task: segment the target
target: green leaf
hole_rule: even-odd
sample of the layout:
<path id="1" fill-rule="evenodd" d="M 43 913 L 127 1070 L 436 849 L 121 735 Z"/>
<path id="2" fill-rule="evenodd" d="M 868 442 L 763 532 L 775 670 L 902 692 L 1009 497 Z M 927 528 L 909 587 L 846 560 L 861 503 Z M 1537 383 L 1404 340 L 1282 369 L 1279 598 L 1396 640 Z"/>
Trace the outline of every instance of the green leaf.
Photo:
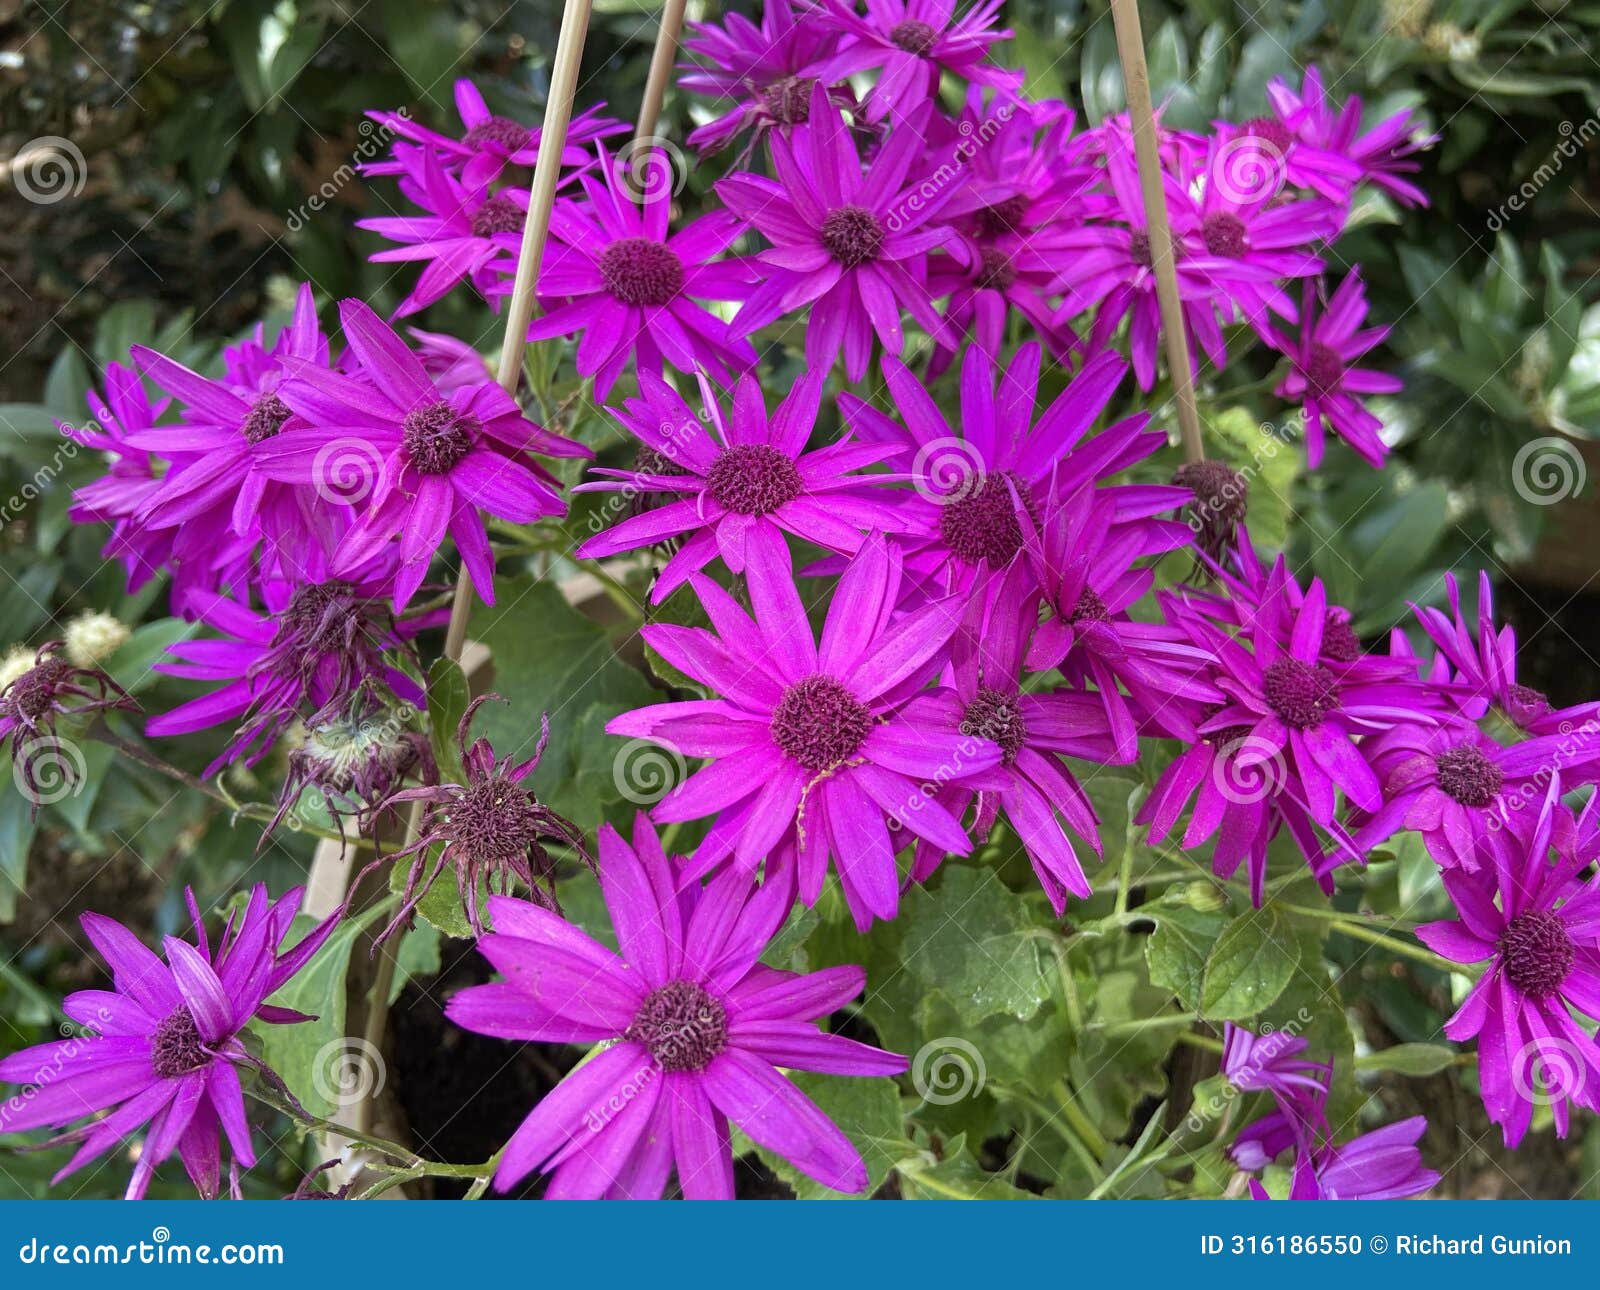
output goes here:
<path id="1" fill-rule="evenodd" d="M 904 966 L 913 976 L 948 999 L 964 1022 L 974 1025 L 999 1012 L 1024 1020 L 1033 1016 L 1052 993 L 1055 966 L 1041 942 L 1040 930 L 1033 925 L 1026 903 L 989 870 L 947 863 L 937 890 L 915 889 L 904 901 L 900 921 L 904 926 Z"/>
<path id="2" fill-rule="evenodd" d="M 1000 1176 L 986 1172 L 973 1163 L 964 1149 L 964 1139 L 959 1136 L 942 1145 L 942 1160 L 931 1151 L 920 1151 L 897 1162 L 895 1167 L 906 1199 L 958 1200 L 1038 1200 L 1039 1196 L 1018 1188 Z"/>
<path id="3" fill-rule="evenodd" d="M 1269 906 L 1238 916 L 1223 931 L 1206 962 L 1201 989 L 1201 1012 L 1209 1020 L 1240 1020 L 1256 1015 L 1272 1004 L 1287 986 L 1298 965 L 1299 955 L 1291 927 Z"/>
<path id="4" fill-rule="evenodd" d="M 166 618 L 139 626 L 102 664 L 102 670 L 132 695 L 161 680 L 161 674 L 152 670 L 173 644 L 193 638 L 200 628 L 199 624 L 176 618 Z"/>
<path id="5" fill-rule="evenodd" d="M 428 713 L 430 745 L 443 780 L 458 783 L 463 780 L 464 771 L 456 741 L 456 731 L 469 703 L 469 685 L 463 669 L 452 659 L 441 657 L 428 670 L 425 693 Z"/>
<path id="6" fill-rule="evenodd" d="M 1421 1043 L 1404 1043 L 1379 1051 L 1360 1055 L 1356 1062 L 1357 1069 L 1364 1071 L 1384 1071 L 1412 1077 L 1428 1077 L 1449 1068 L 1454 1062 L 1456 1053 L 1449 1046 Z"/>
<path id="7" fill-rule="evenodd" d="M 0 923 L 9 923 L 15 916 L 18 898 L 26 893 L 28 853 L 36 830 L 36 822 L 31 804 L 9 780 L 0 784 Z"/>
<path id="8" fill-rule="evenodd" d="M 1195 910 L 1183 902 L 1163 900 L 1141 908 L 1139 912 L 1156 920 L 1156 929 L 1146 941 L 1145 952 L 1151 983 L 1172 990 L 1186 1010 L 1200 1012 L 1205 967 L 1226 921 L 1221 912 Z"/>

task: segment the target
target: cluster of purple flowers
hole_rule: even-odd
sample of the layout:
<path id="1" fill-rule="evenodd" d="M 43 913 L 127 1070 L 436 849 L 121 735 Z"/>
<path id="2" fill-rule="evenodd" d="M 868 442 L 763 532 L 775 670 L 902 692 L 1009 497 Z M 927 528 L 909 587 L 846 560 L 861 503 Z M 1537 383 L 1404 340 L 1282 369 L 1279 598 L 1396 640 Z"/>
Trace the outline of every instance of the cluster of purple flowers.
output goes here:
<path id="1" fill-rule="evenodd" d="M 448 866 L 499 980 L 451 1001 L 458 1025 L 510 1039 L 600 1045 L 524 1122 L 500 1159 L 499 1186 L 544 1171 L 551 1195 L 603 1196 L 732 1195 L 732 1127 L 829 1187 L 860 1192 L 868 1178 L 857 1151 L 779 1068 L 871 1076 L 903 1071 L 904 1059 L 817 1028 L 865 985 L 856 967 L 796 976 L 760 962 L 796 902 L 815 904 L 832 871 L 859 929 L 896 916 L 902 891 L 1009 827 L 1056 913 L 1093 892 L 1085 864 L 1102 846 L 1080 771 L 1181 742 L 1138 815 L 1153 841 L 1212 848 L 1214 871 L 1266 897 L 1269 846 L 1285 829 L 1321 884 L 1403 830 L 1420 835 L 1462 917 L 1420 931 L 1440 955 L 1490 966 L 1449 1026 L 1452 1038 L 1479 1037 L 1485 1103 L 1513 1142 L 1529 1124 L 1532 1070 L 1567 1062 L 1561 1099 L 1599 1107 L 1600 1051 L 1568 1007 L 1600 1018 L 1600 896 L 1578 876 L 1600 853 L 1600 826 L 1562 805 L 1561 792 L 1600 781 L 1600 703 L 1559 711 L 1515 679 L 1515 642 L 1481 589 L 1478 619 L 1418 608 L 1431 657 L 1396 630 L 1382 652 L 1365 648 L 1346 611 L 1250 546 L 1240 477 L 1221 462 L 1190 463 L 1168 484 L 1126 482 L 1167 443 L 1143 412 L 1102 424 L 1128 377 L 1153 387 L 1160 330 L 1149 239 L 1126 118 L 1081 130 L 1068 106 L 1022 98 L 1019 75 L 990 63 L 998 2 L 957 14 L 948 2 L 773 0 L 761 20 L 696 26 L 686 45 L 703 60 L 681 82 L 718 105 L 690 142 L 708 152 L 743 140 L 736 169 L 713 185 L 719 206 L 680 226 L 658 152 L 608 153 L 616 123 L 586 112 L 570 133 L 529 340 L 575 338 L 575 365 L 602 399 L 633 369 L 616 415 L 636 453 L 578 486 L 634 498 L 632 513 L 579 548 L 585 559 L 664 549 L 654 604 L 688 587 L 708 626 L 647 624 L 644 642 L 702 693 L 620 714 L 606 728 L 704 763 L 636 823 L 632 844 L 602 827 L 597 867 L 618 950 L 607 949 L 560 915 L 545 841 L 588 855 L 581 835 L 519 786 L 538 760 L 506 764 L 461 721 L 462 783 L 438 784 L 425 749 L 394 739 L 340 780 L 368 809 L 385 800 L 425 804 L 397 926 Z M 142 348 L 108 374 L 86 442 L 112 455 L 111 474 L 78 495 L 76 518 L 106 522 L 132 582 L 170 574 L 174 608 L 221 634 L 176 646 L 166 670 L 216 687 L 148 725 L 154 735 L 231 725 L 225 761 L 260 757 L 297 718 L 319 734 L 423 696 L 407 660 L 416 634 L 442 616 L 423 584 L 447 537 L 483 600 L 493 602 L 494 559 L 484 518 L 524 525 L 564 511 L 556 479 L 538 459 L 589 453 L 533 423 L 460 342 L 415 332 L 415 349 L 363 303 L 341 302 L 342 353 L 321 333 L 308 286 L 285 329 L 230 346 L 214 379 Z M 1271 116 L 1198 135 L 1162 128 L 1159 143 L 1182 302 L 1197 361 L 1225 364 L 1224 327 L 1237 324 L 1288 360 L 1279 394 L 1304 404 L 1312 465 L 1330 428 L 1376 466 L 1386 449 L 1363 399 L 1399 383 L 1355 365 L 1377 344 L 1356 271 L 1330 287 L 1325 254 L 1364 184 L 1411 204 L 1418 133 L 1406 112 L 1362 132 L 1360 100 L 1333 105 L 1313 69 L 1298 90 L 1275 81 Z M 217 1119 L 245 1164 L 250 1146 L 236 1102 L 237 1032 L 271 990 L 312 951 L 273 958 L 286 923 L 256 902 L 217 955 L 168 940 L 170 992 L 130 983 L 82 1076 L 0 1129 L 64 1123 L 121 1101 L 132 1068 L 157 1082 L 87 1132 L 86 1152 L 151 1119 L 150 1164 L 177 1150 L 203 1191 L 215 1192 Z M 460 138 L 374 113 L 397 137 L 391 156 L 369 167 L 424 213 L 364 222 L 399 246 L 374 257 L 425 264 L 395 316 L 414 314 L 463 281 L 493 302 L 514 274 L 539 133 L 498 115 L 459 82 Z M 1234 1144 L 1237 1163 L 1253 1171 L 1292 1147 L 1297 1196 L 1410 1196 L 1437 1181 L 1417 1156 L 1418 1120 L 1336 1146 L 1325 1122 L 1328 1069 L 1231 1029 L 1223 1068 L 1240 1088 L 1270 1091 L 1278 1108 Z M 757 332 L 802 320 L 807 371 L 774 405 L 755 376 Z M 881 391 L 834 396 L 842 435 L 817 444 L 832 369 L 860 383 L 880 356 Z M 1208 579 L 1156 590 L 1156 560 L 1183 549 Z M 668 857 L 654 825 L 704 822 L 691 856 Z M 954 368 L 960 393 L 943 407 L 908 364 L 925 359 L 928 378 Z M 43 1049 L 0 1063 L 0 1077 L 30 1081 Z M 969 86 L 956 114 L 937 95 L 947 74 Z M 120 973 L 136 954 L 126 932 L 104 950 Z M 822 554 L 797 571 L 794 541 Z"/>

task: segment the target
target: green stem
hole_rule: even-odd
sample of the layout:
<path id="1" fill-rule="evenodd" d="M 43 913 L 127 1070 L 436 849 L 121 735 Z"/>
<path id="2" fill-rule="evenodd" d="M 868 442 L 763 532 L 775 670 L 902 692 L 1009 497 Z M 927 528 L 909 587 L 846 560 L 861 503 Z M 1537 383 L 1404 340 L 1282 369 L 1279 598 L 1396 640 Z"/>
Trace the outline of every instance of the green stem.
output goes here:
<path id="1" fill-rule="evenodd" d="M 1330 927 L 1346 936 L 1379 946 L 1399 956 L 1407 957 L 1447 973 L 1452 973 L 1471 978 L 1474 974 L 1463 965 L 1446 959 L 1426 949 L 1397 940 L 1358 924 L 1339 919 L 1329 919 Z"/>

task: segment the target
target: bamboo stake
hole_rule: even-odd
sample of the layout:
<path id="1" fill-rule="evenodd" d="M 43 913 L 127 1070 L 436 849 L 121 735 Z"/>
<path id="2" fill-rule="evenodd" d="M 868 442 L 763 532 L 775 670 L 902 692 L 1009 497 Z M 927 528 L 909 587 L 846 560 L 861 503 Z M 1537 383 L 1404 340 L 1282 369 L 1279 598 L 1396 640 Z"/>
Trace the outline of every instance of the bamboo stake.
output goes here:
<path id="1" fill-rule="evenodd" d="M 687 0 L 665 0 L 649 72 L 635 131 L 635 152 L 640 143 L 655 136 L 666 88 L 671 76 L 684 19 Z"/>
<path id="2" fill-rule="evenodd" d="M 1155 119 L 1137 0 L 1111 0 L 1111 9 L 1133 131 L 1137 164 L 1161 319 L 1166 356 L 1173 383 L 1180 431 L 1186 459 L 1198 462 L 1205 454 L 1195 399 L 1190 356 L 1177 281 L 1172 239 L 1164 192 Z"/>
<path id="3" fill-rule="evenodd" d="M 592 10 L 592 0 L 566 0 L 559 31 L 515 279 L 506 314 L 506 326 L 496 380 L 514 397 L 521 379 L 527 329 L 537 306 L 535 291 L 544 251 L 577 87 L 577 81 Z M 379 955 L 362 1038 L 366 1054 L 377 1061 L 387 1030 L 388 996 L 394 978 L 396 953 L 386 948 Z M 461 661 L 474 591 L 464 564 L 458 573 L 443 655 L 453 661 Z M 369 1092 L 341 1106 L 338 1120 L 364 1133 L 371 1125 L 375 1099 Z M 420 833 L 422 803 L 414 803 L 407 820 L 406 845 L 414 841 Z"/>

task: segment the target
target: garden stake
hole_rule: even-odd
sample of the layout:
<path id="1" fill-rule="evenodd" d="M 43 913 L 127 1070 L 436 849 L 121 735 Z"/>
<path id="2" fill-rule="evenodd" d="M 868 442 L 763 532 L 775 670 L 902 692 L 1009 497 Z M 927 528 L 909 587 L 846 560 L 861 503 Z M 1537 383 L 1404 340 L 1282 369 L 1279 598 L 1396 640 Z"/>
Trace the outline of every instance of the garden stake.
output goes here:
<path id="1" fill-rule="evenodd" d="M 634 154 L 645 141 L 654 139 L 667 83 L 672 72 L 686 7 L 686 0 L 666 0 L 659 26 L 647 82 L 642 99 L 634 137 Z"/>
<path id="2" fill-rule="evenodd" d="M 1140 184 L 1158 298 L 1167 363 L 1173 383 L 1180 432 L 1186 459 L 1199 462 L 1205 455 L 1195 400 L 1191 363 L 1175 269 L 1173 245 L 1163 185 L 1155 120 L 1137 0 L 1110 0 L 1134 140 Z"/>

